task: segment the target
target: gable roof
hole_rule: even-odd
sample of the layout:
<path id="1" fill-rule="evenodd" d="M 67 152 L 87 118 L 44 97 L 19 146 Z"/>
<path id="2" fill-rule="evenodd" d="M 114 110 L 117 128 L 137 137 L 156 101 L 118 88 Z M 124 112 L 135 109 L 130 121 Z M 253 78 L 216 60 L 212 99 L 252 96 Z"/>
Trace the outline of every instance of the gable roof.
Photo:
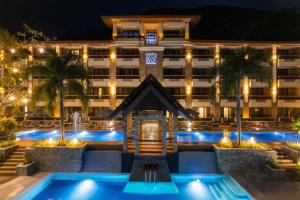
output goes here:
<path id="1" fill-rule="evenodd" d="M 184 109 L 178 101 L 168 92 L 152 74 L 150 74 L 123 102 L 110 114 L 110 118 L 116 118 L 122 116 L 120 115 L 125 115 L 132 111 L 137 110 L 167 110 L 171 112 L 176 115 L 180 115 L 187 120 L 191 120 L 191 116 L 189 114 L 186 109 Z"/>

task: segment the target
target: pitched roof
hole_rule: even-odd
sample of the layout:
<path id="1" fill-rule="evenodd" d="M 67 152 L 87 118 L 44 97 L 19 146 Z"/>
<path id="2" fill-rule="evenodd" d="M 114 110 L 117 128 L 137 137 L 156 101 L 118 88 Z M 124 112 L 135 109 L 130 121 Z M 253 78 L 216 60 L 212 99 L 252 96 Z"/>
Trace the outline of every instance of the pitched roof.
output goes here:
<path id="1" fill-rule="evenodd" d="M 125 115 L 132 111 L 137 110 L 167 110 L 171 112 L 176 115 L 180 115 L 187 120 L 191 120 L 191 116 L 189 114 L 186 109 L 184 109 L 178 101 L 168 92 L 152 74 L 150 74 L 123 102 L 111 113 L 110 118 L 116 118 L 122 116 L 120 115 Z"/>

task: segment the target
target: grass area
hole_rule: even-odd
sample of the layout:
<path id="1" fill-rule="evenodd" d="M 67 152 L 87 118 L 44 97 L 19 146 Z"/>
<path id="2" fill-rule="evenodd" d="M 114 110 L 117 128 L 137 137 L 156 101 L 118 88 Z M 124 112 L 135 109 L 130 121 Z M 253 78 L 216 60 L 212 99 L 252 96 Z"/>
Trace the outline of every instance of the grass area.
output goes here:
<path id="1" fill-rule="evenodd" d="M 38 147 L 38 146 L 41 147 L 81 147 L 85 145 L 87 143 L 78 140 L 74 140 L 61 142 L 60 140 L 43 140 L 41 141 L 36 141 L 33 146 Z"/>
<path id="2" fill-rule="evenodd" d="M 0 148 L 5 148 L 6 147 L 15 145 L 15 141 L 11 140 L 3 140 L 5 141 L 0 141 Z"/>
<path id="3" fill-rule="evenodd" d="M 270 146 L 268 144 L 264 143 L 256 142 L 246 141 L 242 141 L 240 145 L 239 146 L 237 142 L 234 142 L 228 139 L 228 138 L 224 140 L 224 137 L 222 140 L 217 146 L 221 148 L 240 148 L 257 149 L 266 149 L 266 150 L 270 149 Z"/>

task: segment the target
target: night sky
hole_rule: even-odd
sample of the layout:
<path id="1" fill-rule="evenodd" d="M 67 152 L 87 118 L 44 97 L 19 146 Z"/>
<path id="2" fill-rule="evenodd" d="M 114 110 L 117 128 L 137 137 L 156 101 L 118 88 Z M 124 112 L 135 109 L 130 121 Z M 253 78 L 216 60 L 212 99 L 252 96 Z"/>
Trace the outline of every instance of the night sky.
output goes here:
<path id="1" fill-rule="evenodd" d="M 241 7 L 252 8 L 271 11 L 277 11 L 283 8 L 294 8 L 300 11 L 300 0 L 180 0 L 104 0 L 83 0 L 79 1 L 73 0 L 0 0 L 0 26 L 4 27 L 12 32 L 15 32 L 21 29 L 22 22 L 28 23 L 28 24 L 49 34 L 63 34 L 69 32 L 79 33 L 89 29 L 91 29 L 103 26 L 100 17 L 102 15 L 120 15 L 141 14 L 152 9 L 165 7 L 182 8 L 192 8 L 216 5 L 221 5 Z"/>

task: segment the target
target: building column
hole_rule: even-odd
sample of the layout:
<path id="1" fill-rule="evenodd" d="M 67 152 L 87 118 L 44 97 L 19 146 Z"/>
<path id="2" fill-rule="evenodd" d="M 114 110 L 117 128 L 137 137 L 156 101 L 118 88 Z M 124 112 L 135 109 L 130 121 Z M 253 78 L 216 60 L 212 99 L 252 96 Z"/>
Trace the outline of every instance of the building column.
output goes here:
<path id="1" fill-rule="evenodd" d="M 159 23 L 158 34 L 158 38 L 159 40 L 163 40 L 164 36 L 163 27 L 163 23 Z"/>
<path id="2" fill-rule="evenodd" d="M 83 62 L 88 71 L 88 47 L 89 46 L 85 45 L 83 47 L 83 54 L 82 56 Z M 85 110 L 82 105 L 82 117 L 83 122 L 88 122 L 89 119 L 88 114 L 88 106 L 89 106 L 88 104 L 86 109 Z M 87 89 L 87 87 L 84 88 Z"/>
<path id="3" fill-rule="evenodd" d="M 172 116 L 173 120 L 173 151 L 176 152 L 178 151 L 177 138 L 177 131 L 178 129 L 177 116 L 175 115 Z"/>
<path id="4" fill-rule="evenodd" d="M 142 81 L 147 77 L 146 66 L 146 52 L 144 51 L 140 51 L 140 57 L 139 62 L 140 60 L 139 64 L 140 62 L 139 72 L 140 82 L 144 82 Z"/>
<path id="5" fill-rule="evenodd" d="M 166 138 L 167 130 L 167 124 L 166 117 L 163 113 L 161 116 L 162 126 L 162 146 L 163 144 L 162 149 L 162 155 L 165 156 L 167 155 L 167 136 Z"/>
<path id="6" fill-rule="evenodd" d="M 117 85 L 116 74 L 116 58 L 117 60 L 116 51 L 116 47 L 114 46 L 110 48 L 110 54 L 109 71 L 109 78 L 110 96 L 110 106 L 113 111 L 116 107 L 116 89 Z"/>
<path id="7" fill-rule="evenodd" d="M 221 93 L 220 78 L 220 74 L 219 70 L 216 70 L 215 85 L 215 97 L 214 114 L 214 120 L 219 121 L 221 121 Z M 221 62 L 220 51 L 220 46 L 216 45 L 214 51 L 214 58 L 215 66 L 218 68 Z"/>
<path id="8" fill-rule="evenodd" d="M 189 22 L 186 22 L 185 25 L 185 40 L 189 40 L 190 39 L 189 28 Z"/>
<path id="9" fill-rule="evenodd" d="M 249 117 L 249 93 L 250 81 L 248 77 L 246 75 L 243 80 L 243 113 L 242 115 L 244 119 L 248 119 Z"/>
<path id="10" fill-rule="evenodd" d="M 186 48 L 185 65 L 185 84 L 186 102 L 186 108 L 191 108 L 192 106 L 192 94 L 193 88 L 192 71 L 192 48 L 193 47 L 189 46 Z"/>
<path id="11" fill-rule="evenodd" d="M 117 23 L 115 22 L 113 22 L 113 29 L 112 38 L 115 40 L 116 39 L 118 34 L 117 31 Z"/>
<path id="12" fill-rule="evenodd" d="M 277 84 L 277 71 L 278 63 L 277 48 L 278 47 L 274 46 L 272 48 L 272 84 L 271 88 L 272 102 L 272 118 L 275 120 L 277 120 L 278 116 L 277 96 L 278 85 Z"/>
<path id="13" fill-rule="evenodd" d="M 136 157 L 139 153 L 139 142 L 140 122 L 139 115 L 136 113 L 135 112 L 134 119 L 134 154 Z"/>
<path id="14" fill-rule="evenodd" d="M 60 116 L 59 102 L 57 101 L 55 102 L 54 111 L 54 118 L 59 118 Z M 61 56 L 61 47 L 58 45 L 56 45 L 55 48 L 56 54 L 59 56 Z"/>

